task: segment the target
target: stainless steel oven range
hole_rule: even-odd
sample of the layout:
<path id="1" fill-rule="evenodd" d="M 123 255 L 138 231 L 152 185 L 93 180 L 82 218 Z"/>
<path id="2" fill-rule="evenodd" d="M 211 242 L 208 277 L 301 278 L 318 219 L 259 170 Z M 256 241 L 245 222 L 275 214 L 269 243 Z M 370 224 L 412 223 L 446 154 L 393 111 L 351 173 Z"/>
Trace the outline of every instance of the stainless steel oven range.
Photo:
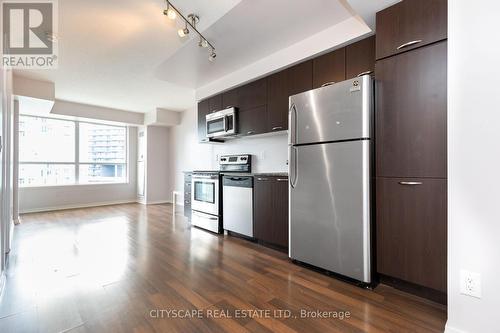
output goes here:
<path id="1" fill-rule="evenodd" d="M 191 193 L 192 199 L 192 225 L 217 233 L 223 233 L 222 214 L 222 173 L 251 173 L 251 155 L 225 155 L 219 157 L 219 171 L 193 171 L 192 180 L 192 189 Z"/>

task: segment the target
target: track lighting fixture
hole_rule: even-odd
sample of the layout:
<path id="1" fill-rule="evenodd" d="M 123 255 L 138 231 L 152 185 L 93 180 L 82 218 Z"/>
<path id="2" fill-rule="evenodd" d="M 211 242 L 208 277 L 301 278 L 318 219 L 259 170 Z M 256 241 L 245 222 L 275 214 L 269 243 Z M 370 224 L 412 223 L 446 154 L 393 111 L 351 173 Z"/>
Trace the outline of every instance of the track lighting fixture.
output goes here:
<path id="1" fill-rule="evenodd" d="M 168 0 L 166 0 L 167 4 L 167 9 L 164 10 L 163 13 L 165 15 L 170 19 L 174 20 L 179 16 L 183 20 L 185 24 L 184 28 L 178 30 L 178 35 L 182 38 L 188 35 L 190 32 L 190 29 L 195 32 L 199 36 L 199 40 L 198 45 L 202 48 L 209 48 L 209 60 L 214 61 L 216 57 L 215 48 L 196 28 L 196 26 L 199 21 L 199 17 L 194 14 L 190 14 L 186 17 Z M 188 24 L 190 28 L 188 28 Z"/>

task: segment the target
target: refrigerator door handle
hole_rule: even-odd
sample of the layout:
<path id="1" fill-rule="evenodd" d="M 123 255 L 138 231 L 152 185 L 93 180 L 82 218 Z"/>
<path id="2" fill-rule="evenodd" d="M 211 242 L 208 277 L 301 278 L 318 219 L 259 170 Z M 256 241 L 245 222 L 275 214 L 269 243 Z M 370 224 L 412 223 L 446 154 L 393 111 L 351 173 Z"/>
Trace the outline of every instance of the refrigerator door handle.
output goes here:
<path id="1" fill-rule="evenodd" d="M 290 149 L 290 153 L 291 165 L 291 170 L 289 180 L 290 186 L 294 189 L 297 183 L 297 176 L 298 178 L 297 171 L 297 148 L 291 145 Z"/>
<path id="2" fill-rule="evenodd" d="M 292 103 L 292 104 L 289 111 L 289 122 L 290 126 L 289 143 L 291 145 L 295 144 L 296 140 L 297 130 L 296 122 L 297 118 L 297 110 L 295 104 Z"/>

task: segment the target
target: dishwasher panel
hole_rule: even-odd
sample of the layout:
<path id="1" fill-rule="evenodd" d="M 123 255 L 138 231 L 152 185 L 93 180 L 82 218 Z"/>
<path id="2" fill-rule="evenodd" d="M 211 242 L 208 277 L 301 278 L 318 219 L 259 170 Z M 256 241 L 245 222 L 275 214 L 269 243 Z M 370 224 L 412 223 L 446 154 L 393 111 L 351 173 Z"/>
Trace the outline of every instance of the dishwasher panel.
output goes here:
<path id="1" fill-rule="evenodd" d="M 253 177 L 231 176 L 223 176 L 223 229 L 249 237 L 253 237 Z"/>

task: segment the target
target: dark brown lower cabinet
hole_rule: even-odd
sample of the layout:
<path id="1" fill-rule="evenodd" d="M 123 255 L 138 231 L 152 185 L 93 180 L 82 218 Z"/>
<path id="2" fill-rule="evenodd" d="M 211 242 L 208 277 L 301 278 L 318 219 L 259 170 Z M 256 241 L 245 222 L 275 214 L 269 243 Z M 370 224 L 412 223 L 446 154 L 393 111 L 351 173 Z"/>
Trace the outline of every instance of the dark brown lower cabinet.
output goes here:
<path id="1" fill-rule="evenodd" d="M 447 280 L 447 183 L 446 179 L 415 178 L 376 178 L 376 199 L 377 271 L 382 274 L 442 292 L 446 292 Z"/>
<path id="2" fill-rule="evenodd" d="M 254 234 L 255 238 L 266 243 L 284 248 L 288 247 L 288 177 L 255 177 L 254 186 Z"/>

